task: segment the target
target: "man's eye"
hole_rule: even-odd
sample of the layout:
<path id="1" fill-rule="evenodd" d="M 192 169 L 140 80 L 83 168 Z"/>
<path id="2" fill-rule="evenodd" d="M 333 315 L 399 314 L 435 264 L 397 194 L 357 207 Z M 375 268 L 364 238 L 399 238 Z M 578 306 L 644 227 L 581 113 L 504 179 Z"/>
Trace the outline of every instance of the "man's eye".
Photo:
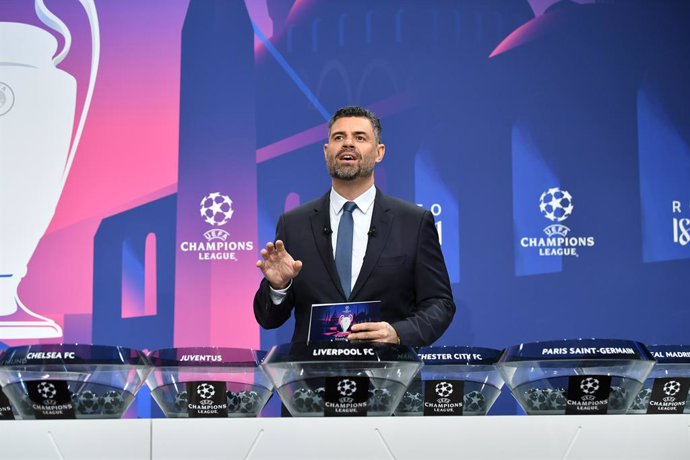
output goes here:
<path id="1" fill-rule="evenodd" d="M 367 139 L 363 136 L 357 136 L 356 140 L 357 139 L 359 141 L 364 141 Z"/>
<path id="2" fill-rule="evenodd" d="M 332 138 L 336 141 L 342 140 L 343 136 L 341 135 L 337 135 Z"/>

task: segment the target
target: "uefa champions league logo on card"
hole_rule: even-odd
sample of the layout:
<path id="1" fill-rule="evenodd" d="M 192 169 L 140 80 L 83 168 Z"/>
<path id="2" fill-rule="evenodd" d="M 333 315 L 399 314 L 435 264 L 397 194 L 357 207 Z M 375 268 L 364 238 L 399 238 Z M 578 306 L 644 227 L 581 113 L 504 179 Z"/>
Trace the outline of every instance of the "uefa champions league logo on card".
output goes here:
<path id="1" fill-rule="evenodd" d="M 677 413 L 681 414 L 685 412 L 690 398 L 688 394 L 687 384 L 690 383 L 687 379 L 676 380 L 672 378 L 667 380 L 665 377 L 655 381 L 652 388 L 647 390 L 649 395 L 646 402 L 649 406 L 640 406 L 648 409 L 647 413 L 661 414 L 662 413 Z"/>
<path id="2" fill-rule="evenodd" d="M 546 239 L 542 236 L 536 237 L 525 236 L 520 238 L 520 247 L 525 248 L 532 248 L 537 249 L 540 256 L 570 256 L 579 257 L 578 249 L 582 247 L 591 247 L 595 245 L 594 237 L 590 236 L 585 237 L 569 235 L 572 229 L 562 223 L 572 215 L 575 208 L 573 196 L 570 192 L 559 187 L 552 187 L 542 192 L 538 200 L 538 208 L 543 217 L 553 223 L 545 227 L 543 231 L 546 235 Z"/>
<path id="3" fill-rule="evenodd" d="M 426 380 L 423 385 L 424 391 L 423 403 L 422 407 L 424 415 L 462 415 L 463 407 L 467 398 L 464 394 L 464 381 L 430 380 Z"/>
<path id="4" fill-rule="evenodd" d="M 677 381 L 673 381 L 666 382 L 663 387 L 663 389 L 664 393 L 668 396 L 674 396 L 678 394 L 681 388 L 681 384 Z"/>
<path id="5" fill-rule="evenodd" d="M 54 385 L 49 382 L 43 381 L 38 385 L 37 390 L 38 394 L 44 399 L 51 399 L 55 397 L 57 393 Z"/>
<path id="6" fill-rule="evenodd" d="M 174 404 L 178 411 L 187 411 L 188 415 L 199 416 L 227 416 L 228 404 L 231 403 L 235 405 L 235 411 L 240 401 L 237 395 L 231 392 L 226 392 L 225 382 L 188 382 L 187 387 L 188 391 L 179 392 L 175 397 Z"/>
<path id="7" fill-rule="evenodd" d="M 49 406 L 58 404 L 54 399 L 57 394 L 57 391 L 54 385 L 49 382 L 43 381 L 38 384 L 36 389 L 37 393 L 43 400 L 43 404 Z"/>
<path id="8" fill-rule="evenodd" d="M 212 384 L 206 383 L 202 383 L 197 386 L 196 391 L 198 396 L 202 399 L 200 404 L 206 405 L 214 403 L 211 398 L 215 395 L 215 389 Z"/>
<path id="9" fill-rule="evenodd" d="M 450 401 L 449 397 L 453 392 L 453 385 L 448 382 L 443 381 L 435 385 L 435 392 L 438 396 L 438 403 L 449 403 Z"/>
<path id="10" fill-rule="evenodd" d="M 452 384 L 444 381 L 445 382 L 441 382 L 436 385 L 435 390 L 436 394 L 440 397 L 445 398 L 449 397 L 453 392 L 453 388 Z"/>
<path id="11" fill-rule="evenodd" d="M 344 397 L 351 397 L 356 392 L 357 388 L 356 382 L 349 379 L 344 379 L 337 383 L 337 390 L 340 395 Z"/>
<path id="12" fill-rule="evenodd" d="M 580 388 L 584 394 L 591 395 L 598 391 L 600 384 L 599 380 L 595 378 L 589 377 L 585 379 L 580 383 Z"/>
<path id="13" fill-rule="evenodd" d="M 254 250 L 254 241 L 233 241 L 229 232 L 221 227 L 229 224 L 235 212 L 233 208 L 233 201 L 229 196 L 216 191 L 202 197 L 199 204 L 199 214 L 204 223 L 212 227 L 202 234 L 205 241 L 182 241 L 179 249 L 183 252 L 197 253 L 198 260 L 217 261 L 224 260 L 237 261 L 238 252 Z"/>
<path id="14" fill-rule="evenodd" d="M 311 395 L 316 398 L 322 398 L 323 406 L 316 399 L 311 403 L 312 410 L 319 411 L 323 410 L 325 415 L 366 415 L 367 409 L 369 405 L 367 398 L 367 394 L 369 383 L 365 377 L 326 377 L 325 383 L 325 387 L 320 387 L 313 391 L 309 389 L 303 396 L 304 390 L 296 392 L 294 397 L 301 399 Z M 308 401 L 305 399 L 301 407 L 305 407 Z"/>

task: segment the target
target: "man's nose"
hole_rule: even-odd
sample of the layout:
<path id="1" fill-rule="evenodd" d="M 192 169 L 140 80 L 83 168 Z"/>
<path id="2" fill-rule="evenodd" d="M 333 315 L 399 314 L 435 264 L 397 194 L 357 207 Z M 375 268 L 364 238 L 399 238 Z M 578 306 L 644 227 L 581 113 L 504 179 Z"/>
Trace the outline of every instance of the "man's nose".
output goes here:
<path id="1" fill-rule="evenodd" d="M 346 147 L 354 147 L 354 136 L 345 136 L 343 142 L 343 146 Z"/>

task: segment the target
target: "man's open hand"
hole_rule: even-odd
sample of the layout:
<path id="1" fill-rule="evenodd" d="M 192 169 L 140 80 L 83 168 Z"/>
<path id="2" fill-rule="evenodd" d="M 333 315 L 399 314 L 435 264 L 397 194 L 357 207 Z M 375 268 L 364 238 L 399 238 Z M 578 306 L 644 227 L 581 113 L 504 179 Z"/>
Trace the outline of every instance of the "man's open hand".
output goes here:
<path id="1" fill-rule="evenodd" d="M 257 261 L 256 265 L 261 271 L 273 289 L 283 289 L 289 285 L 290 281 L 298 275 L 302 267 L 302 262 L 298 260 L 294 260 L 290 254 L 286 251 L 284 244 L 281 240 L 277 240 L 275 244 L 271 242 L 267 243 L 265 248 L 260 251 L 262 259 Z"/>

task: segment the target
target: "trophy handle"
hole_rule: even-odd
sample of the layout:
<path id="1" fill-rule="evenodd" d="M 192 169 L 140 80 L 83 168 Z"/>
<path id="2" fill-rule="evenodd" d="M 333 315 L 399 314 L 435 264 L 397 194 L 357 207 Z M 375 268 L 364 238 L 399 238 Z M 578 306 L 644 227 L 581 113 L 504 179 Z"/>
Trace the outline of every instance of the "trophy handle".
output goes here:
<path id="1" fill-rule="evenodd" d="M 97 75 L 100 57 L 100 32 L 96 8 L 93 0 L 79 0 L 87 15 L 91 31 L 92 40 L 91 47 L 91 67 L 87 91 L 82 109 L 77 127 L 63 172 L 62 181 L 62 186 L 64 186 L 72 164 L 81 136 L 86 119 L 91 103 Z"/>
<path id="2" fill-rule="evenodd" d="M 84 102 L 77 126 L 64 167 L 62 177 L 61 189 L 64 188 L 65 183 L 71 167 L 82 133 L 93 95 L 100 57 L 100 32 L 96 8 L 93 0 L 79 0 L 87 15 L 91 32 L 92 41 L 91 46 L 91 66 L 88 86 Z M 65 24 L 46 7 L 43 0 L 35 0 L 35 10 L 40 20 L 47 26 L 61 34 L 64 38 L 64 45 L 62 50 L 52 59 L 55 65 L 59 64 L 66 56 L 70 49 L 71 45 L 71 34 Z"/>

